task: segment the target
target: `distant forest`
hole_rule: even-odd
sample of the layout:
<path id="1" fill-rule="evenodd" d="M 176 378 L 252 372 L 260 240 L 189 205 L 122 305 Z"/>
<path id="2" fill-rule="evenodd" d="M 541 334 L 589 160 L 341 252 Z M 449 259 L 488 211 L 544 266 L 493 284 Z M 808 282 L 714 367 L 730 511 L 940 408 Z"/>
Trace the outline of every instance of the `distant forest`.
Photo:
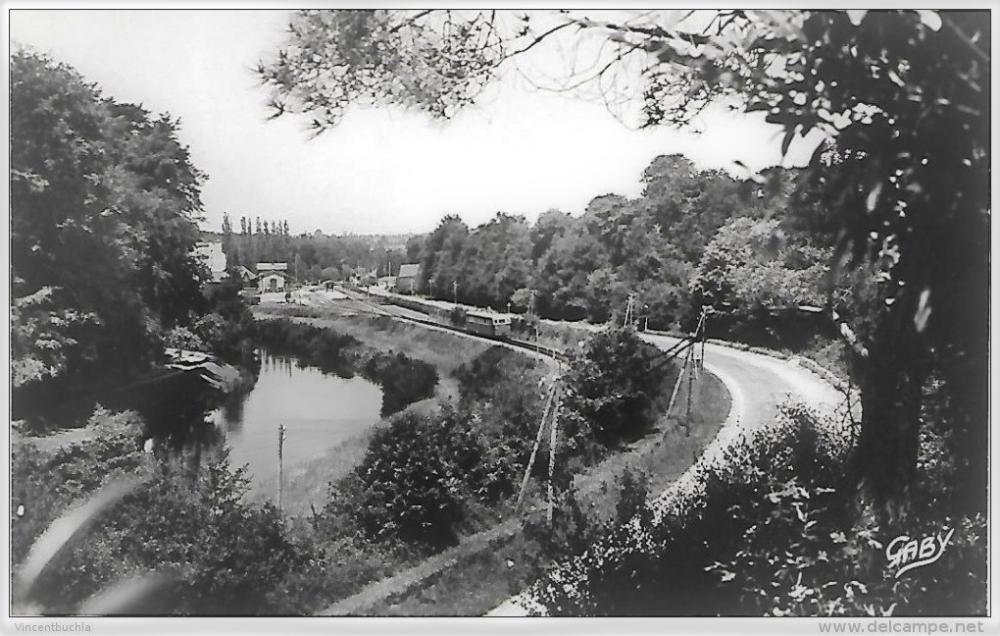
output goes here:
<path id="1" fill-rule="evenodd" d="M 431 233 L 409 237 L 290 235 L 287 222 L 241 217 L 235 229 L 227 214 L 221 235 L 231 265 L 277 260 L 286 261 L 297 280 L 343 279 L 359 269 L 381 276 L 397 272 L 402 262 L 421 263 L 418 291 L 431 297 L 519 312 L 532 311 L 543 317 L 603 322 L 622 314 L 629 294 L 635 294 L 636 317 L 651 328 L 681 327 L 707 305 L 765 330 L 774 317 L 792 313 L 801 305 L 823 305 L 829 289 L 827 275 L 834 236 L 819 223 L 797 171 L 773 167 L 756 180 L 739 180 L 720 170 L 699 170 L 682 155 L 656 157 L 641 175 L 644 190 L 635 200 L 611 193 L 595 197 L 579 217 L 556 210 L 545 211 L 533 225 L 523 216 L 499 212 L 489 221 L 472 229 L 456 215 L 445 216 Z"/>

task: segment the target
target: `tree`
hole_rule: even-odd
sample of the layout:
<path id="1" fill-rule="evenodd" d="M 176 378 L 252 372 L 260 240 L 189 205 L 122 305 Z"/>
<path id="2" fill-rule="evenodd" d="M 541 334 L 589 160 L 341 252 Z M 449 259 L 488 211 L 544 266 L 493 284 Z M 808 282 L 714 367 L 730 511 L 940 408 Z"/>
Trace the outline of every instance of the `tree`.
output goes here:
<path id="1" fill-rule="evenodd" d="M 478 468 L 484 450 L 478 445 L 468 416 L 448 409 L 443 412 L 419 415 L 409 410 L 393 418 L 389 426 L 375 431 L 364 458 L 353 474 L 363 490 L 359 507 L 354 510 L 365 533 L 376 539 L 393 539 L 440 548 L 457 543 L 457 525 L 465 516 L 465 485 L 473 481 L 470 473 Z"/>
<path id="2" fill-rule="evenodd" d="M 644 434 L 655 419 L 654 406 L 662 388 L 663 369 L 657 370 L 660 354 L 655 348 L 641 340 L 631 328 L 609 327 L 594 334 L 579 351 L 574 351 L 564 378 L 566 389 L 565 403 L 571 419 L 580 420 L 587 429 L 586 433 L 606 445 L 613 446 L 623 441 L 632 440 Z"/>
<path id="3" fill-rule="evenodd" d="M 21 51 L 11 57 L 11 235 L 12 293 L 15 299 L 15 367 L 24 363 L 19 379 L 43 392 L 76 387 L 144 371 L 159 354 L 162 329 L 190 322 L 204 307 L 199 287 L 206 273 L 192 252 L 198 237 L 201 174 L 191 165 L 188 151 L 176 139 L 177 122 L 165 116 L 155 119 L 138 106 L 113 102 L 69 67 L 43 56 Z"/>
<path id="4" fill-rule="evenodd" d="M 835 257 L 850 255 L 854 264 L 872 263 L 878 269 L 880 302 L 873 315 L 855 317 L 854 369 L 860 378 L 864 413 L 857 470 L 863 490 L 888 513 L 903 509 L 913 478 L 925 384 L 932 375 L 942 378 L 955 457 L 960 458 L 968 507 L 984 508 L 987 344 L 988 208 L 989 19 L 974 11 L 792 11 L 642 12 L 617 20 L 588 16 L 586 12 L 382 11 L 301 11 L 292 20 L 289 43 L 275 60 L 259 65 L 260 78 L 274 91 L 278 112 L 308 112 L 317 132 L 336 123 L 350 103 L 397 103 L 445 117 L 474 100 L 479 88 L 519 59 L 567 34 L 601 44 L 596 64 L 566 65 L 586 69 L 561 78 L 560 88 L 595 86 L 605 102 L 638 105 L 641 125 L 687 121 L 709 103 L 726 100 L 783 128 L 783 153 L 795 138 L 816 131 L 834 144 L 828 153 L 821 145 L 810 159 L 806 180 L 836 218 L 840 239 Z M 630 87 L 638 93 L 612 95 L 609 85 Z M 601 83 L 611 72 L 633 81 Z"/>

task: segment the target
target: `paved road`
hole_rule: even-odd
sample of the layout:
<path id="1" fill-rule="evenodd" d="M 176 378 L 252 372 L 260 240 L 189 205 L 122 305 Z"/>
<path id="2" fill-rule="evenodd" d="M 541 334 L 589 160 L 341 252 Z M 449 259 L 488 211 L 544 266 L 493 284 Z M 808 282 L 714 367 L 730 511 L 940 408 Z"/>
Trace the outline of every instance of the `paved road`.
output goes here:
<path id="1" fill-rule="evenodd" d="M 843 396 L 823 378 L 800 366 L 793 360 L 786 361 L 759 354 L 707 342 L 705 350 L 705 368 L 724 383 L 731 396 L 731 411 L 717 436 L 705 451 L 700 461 L 711 461 L 735 438 L 743 433 L 773 422 L 781 404 L 791 399 L 803 402 L 821 412 L 835 412 L 843 400 Z M 530 610 L 544 614 L 544 609 L 522 594 L 509 599 L 487 614 L 491 616 L 527 616 Z M 668 504 L 673 493 L 694 475 L 693 466 L 653 502 L 658 511 Z M 643 339 L 665 350 L 679 341 L 677 337 L 643 334 Z"/>

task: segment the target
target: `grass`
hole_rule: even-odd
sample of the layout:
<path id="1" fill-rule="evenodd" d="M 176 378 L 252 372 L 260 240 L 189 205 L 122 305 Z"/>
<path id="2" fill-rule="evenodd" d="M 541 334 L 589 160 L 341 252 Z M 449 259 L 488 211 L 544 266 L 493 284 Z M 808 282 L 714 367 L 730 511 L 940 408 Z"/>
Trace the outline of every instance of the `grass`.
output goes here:
<path id="1" fill-rule="evenodd" d="M 375 608 L 368 614 L 388 616 L 454 616 L 483 615 L 531 583 L 545 562 L 536 544 L 520 534 L 516 536 L 497 540 L 473 556 L 427 580 L 422 586 L 401 598 L 392 598 Z"/>
<path id="2" fill-rule="evenodd" d="M 696 383 L 692 398 L 692 416 L 688 423 L 691 432 L 687 435 L 677 414 L 661 417 L 651 432 L 622 451 L 614 454 L 575 479 L 579 499 L 597 518 L 606 519 L 612 517 L 618 498 L 616 483 L 626 468 L 641 470 L 649 476 L 650 496 L 656 496 L 691 466 L 715 437 L 729 413 L 731 400 L 721 380 L 705 372 Z M 483 550 L 420 584 L 401 597 L 388 599 L 372 607 L 367 613 L 373 615 L 401 615 L 480 616 L 493 609 L 528 585 L 548 564 L 537 545 L 520 534 L 512 538 L 495 542 L 489 550 Z M 684 415 L 687 396 L 685 381 L 673 411 Z"/>

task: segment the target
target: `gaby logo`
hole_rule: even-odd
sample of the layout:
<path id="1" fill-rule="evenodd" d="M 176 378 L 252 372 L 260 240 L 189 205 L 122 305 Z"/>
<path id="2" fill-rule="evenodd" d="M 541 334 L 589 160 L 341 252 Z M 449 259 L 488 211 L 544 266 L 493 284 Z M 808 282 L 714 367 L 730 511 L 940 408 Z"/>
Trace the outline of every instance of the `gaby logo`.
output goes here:
<path id="1" fill-rule="evenodd" d="M 954 529 L 949 529 L 942 539 L 940 534 L 919 538 L 911 538 L 905 535 L 899 536 L 889 543 L 885 551 L 889 567 L 898 568 L 894 578 L 898 578 L 905 573 L 916 568 L 934 563 L 939 559 L 954 533 Z"/>

